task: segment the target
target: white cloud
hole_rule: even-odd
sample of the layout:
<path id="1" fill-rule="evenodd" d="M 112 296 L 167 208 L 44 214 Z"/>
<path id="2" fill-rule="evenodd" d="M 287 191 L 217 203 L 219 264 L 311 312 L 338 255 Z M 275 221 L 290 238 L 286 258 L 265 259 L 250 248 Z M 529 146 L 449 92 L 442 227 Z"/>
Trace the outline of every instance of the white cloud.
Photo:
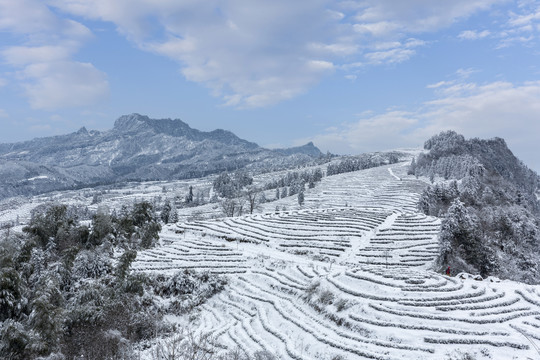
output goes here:
<path id="1" fill-rule="evenodd" d="M 50 10 L 46 2 L 33 0 L 20 0 L 16 1 L 0 0 L 0 30 L 8 31 L 22 39 L 22 43 L 14 46 L 5 45 L 0 51 L 0 56 L 5 63 L 16 69 L 15 81 L 24 89 L 30 104 L 33 108 L 51 110 L 64 107 L 83 106 L 90 105 L 108 94 L 108 86 L 105 75 L 90 64 L 73 60 L 73 56 L 79 49 L 92 35 L 89 29 L 80 23 L 70 19 L 60 17 Z"/>
<path id="2" fill-rule="evenodd" d="M 500 0 L 462 0 L 433 2 L 426 0 L 403 1 L 399 0 L 368 0 L 360 2 L 334 2 L 326 0 L 272 1 L 256 0 L 248 1 L 233 0 L 225 1 L 211 0 L 202 2 L 194 0 L 48 0 L 65 13 L 114 23 L 119 31 L 141 49 L 177 60 L 186 79 L 206 85 L 214 95 L 222 97 L 227 105 L 241 107 L 252 107 L 269 105 L 297 96 L 316 84 L 324 76 L 336 70 L 345 71 L 355 68 L 351 64 L 394 64 L 408 60 L 424 42 L 419 39 L 405 40 L 413 34 L 436 31 L 480 11 L 488 9 Z"/>
<path id="3" fill-rule="evenodd" d="M 407 112 L 394 110 L 386 113 L 369 117 L 363 117 L 359 120 L 355 122 L 344 124 L 338 128 L 334 127 L 328 130 L 324 133 L 309 139 L 301 139 L 296 143 L 304 143 L 308 141 L 313 141 L 319 148 L 326 149 L 336 153 L 352 154 L 356 154 L 368 151 L 382 150 L 394 148 L 403 144 L 409 146 L 417 144 L 411 138 L 409 133 L 414 127 L 418 125 L 418 120 L 414 118 L 414 114 Z"/>
<path id="4" fill-rule="evenodd" d="M 487 37 L 492 33 L 488 30 L 479 31 L 475 30 L 465 30 L 467 31 L 462 31 L 458 36 L 458 38 L 465 40 L 475 40 L 482 39 Z"/>
<path id="5" fill-rule="evenodd" d="M 390 110 L 385 113 L 363 117 L 358 121 L 344 125 L 337 129 L 332 129 L 310 139 L 302 139 L 303 142 L 310 140 L 322 148 L 341 153 L 356 153 L 402 147 L 419 146 L 431 136 L 445 130 L 452 129 L 468 137 L 492 138 L 497 136 L 505 139 L 514 153 L 527 164 L 538 171 L 540 167 L 538 136 L 540 132 L 540 122 L 537 117 L 540 112 L 540 81 L 517 84 L 506 82 L 496 82 L 481 84 L 452 81 L 435 84 L 439 97 L 425 103 L 414 111 L 402 111 Z"/>
<path id="6" fill-rule="evenodd" d="M 402 43 L 402 42 L 397 41 L 377 43 L 374 48 L 379 51 L 368 52 L 364 55 L 368 63 L 377 65 L 380 64 L 394 64 L 406 61 L 416 54 L 415 47 L 423 46 L 427 42 L 420 40 L 411 38 Z"/>
<path id="7" fill-rule="evenodd" d="M 455 73 L 461 80 L 469 78 L 472 74 L 479 72 L 479 70 L 472 68 L 459 68 Z"/>
<path id="8" fill-rule="evenodd" d="M 394 0 L 369 0 L 363 2 L 356 16 L 359 26 L 363 27 L 369 30 L 373 36 L 382 36 L 395 35 L 401 33 L 418 33 L 435 31 L 449 26 L 461 19 L 464 19 L 479 11 L 487 10 L 495 4 L 504 2 L 504 0 L 462 0 L 446 1 L 414 0 L 410 1 Z"/>
<path id="9" fill-rule="evenodd" d="M 481 11 L 486 11 L 507 0 L 460 0 L 446 1 L 414 0 L 371 0 L 336 2 L 328 0 L 269 1 L 211 0 L 202 2 L 195 0 L 17 0 L 0 0 L 0 29 L 24 36 L 28 40 L 22 45 L 3 48 L 1 54 L 5 62 L 22 69 L 21 74 L 27 73 L 25 67 L 45 63 L 71 62 L 73 67 L 83 67 L 72 59 L 81 46 L 91 35 L 90 30 L 80 23 L 69 18 L 74 16 L 113 23 L 121 33 L 140 49 L 176 60 L 185 79 L 206 85 L 213 95 L 223 98 L 226 105 L 238 107 L 254 107 L 270 105 L 297 96 L 319 82 L 321 78 L 335 71 L 344 72 L 343 76 L 352 77 L 358 67 L 401 63 L 413 57 L 426 42 L 419 38 L 424 34 L 438 31 Z M 526 7 L 518 8 L 519 14 L 511 14 L 506 35 L 500 44 L 521 40 L 526 43 L 531 37 L 523 31 L 538 25 L 537 13 L 530 13 L 531 4 Z M 488 30 L 468 30 L 459 34 L 458 38 L 471 40 L 495 36 Z M 92 80 L 99 79 L 94 68 L 94 76 L 85 77 Z M 43 103 L 33 97 L 32 104 Z M 98 96 L 88 96 L 89 102 Z M 100 86 L 104 95 L 107 87 Z M 68 102 L 56 100 L 57 105 Z M 62 79 L 54 76 L 46 80 Z"/>
<path id="10" fill-rule="evenodd" d="M 540 28 L 540 4 L 536 1 L 521 1 L 515 9 L 509 12 L 507 20 L 499 34 L 501 39 L 498 47 L 502 48 L 517 44 L 528 45 L 537 39 Z"/>
<path id="11" fill-rule="evenodd" d="M 38 62 L 50 62 L 59 61 L 68 58 L 72 54 L 73 50 L 68 47 L 59 45 L 45 45 L 43 46 L 16 46 L 8 47 L 0 53 L 8 64 L 16 66 L 22 66 Z"/>
<path id="12" fill-rule="evenodd" d="M 0 29 L 11 31 L 18 34 L 32 34 L 37 36 L 41 32 L 45 30 L 51 30 L 58 27 L 58 19 L 52 14 L 44 3 L 38 1 L 28 0 L 20 0 L 16 1 L 4 0 L 0 0 Z"/>
<path id="13" fill-rule="evenodd" d="M 389 64 L 395 63 L 399 63 L 407 60 L 416 53 L 415 51 L 410 49 L 396 48 L 391 50 L 368 53 L 365 56 L 370 64 L 374 64 L 391 63 Z"/>
<path id="14" fill-rule="evenodd" d="M 90 64 L 71 61 L 65 62 L 56 62 L 32 64 L 28 66 L 21 72 L 21 76 L 24 80 L 23 84 L 31 106 L 36 109 L 54 110 L 58 108 L 77 107 L 95 103 L 102 99 L 108 95 L 108 84 L 104 74 Z"/>
<path id="15" fill-rule="evenodd" d="M 451 81 L 439 81 L 439 82 L 432 84 L 428 84 L 426 87 L 428 88 L 435 89 L 448 85 L 452 83 Z"/>

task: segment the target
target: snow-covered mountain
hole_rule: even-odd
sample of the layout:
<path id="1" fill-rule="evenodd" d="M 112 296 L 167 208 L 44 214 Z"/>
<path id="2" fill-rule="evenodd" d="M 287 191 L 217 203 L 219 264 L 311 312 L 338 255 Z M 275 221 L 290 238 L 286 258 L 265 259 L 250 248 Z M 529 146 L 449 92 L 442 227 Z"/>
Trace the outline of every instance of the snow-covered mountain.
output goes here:
<path id="1" fill-rule="evenodd" d="M 106 131 L 89 131 L 83 127 L 77 132 L 65 135 L 35 139 L 30 141 L 8 144 L 0 144 L 0 198 L 16 195 L 35 194 L 54 190 L 131 180 L 166 180 L 198 177 L 227 170 L 234 170 L 247 167 L 251 169 L 276 169 L 309 163 L 321 155 L 321 151 L 311 143 L 296 148 L 272 150 L 261 148 L 257 144 L 241 139 L 231 132 L 219 129 L 209 132 L 205 132 L 194 129 L 179 119 L 152 119 L 138 114 L 124 115 L 116 120 L 113 129 Z"/>

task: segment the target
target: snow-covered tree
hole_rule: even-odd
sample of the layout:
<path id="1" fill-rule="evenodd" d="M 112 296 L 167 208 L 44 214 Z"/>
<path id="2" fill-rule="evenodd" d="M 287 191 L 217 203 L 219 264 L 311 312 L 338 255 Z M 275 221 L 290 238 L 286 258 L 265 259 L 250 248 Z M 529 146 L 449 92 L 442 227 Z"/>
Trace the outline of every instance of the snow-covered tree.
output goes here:
<path id="1" fill-rule="evenodd" d="M 301 207 L 304 203 L 304 191 L 302 190 L 301 189 L 298 193 L 298 203 Z"/>
<path id="2" fill-rule="evenodd" d="M 160 217 L 164 224 L 165 223 L 166 224 L 170 222 L 170 217 L 172 209 L 171 201 L 168 199 L 167 199 L 164 204 L 161 211 Z"/>

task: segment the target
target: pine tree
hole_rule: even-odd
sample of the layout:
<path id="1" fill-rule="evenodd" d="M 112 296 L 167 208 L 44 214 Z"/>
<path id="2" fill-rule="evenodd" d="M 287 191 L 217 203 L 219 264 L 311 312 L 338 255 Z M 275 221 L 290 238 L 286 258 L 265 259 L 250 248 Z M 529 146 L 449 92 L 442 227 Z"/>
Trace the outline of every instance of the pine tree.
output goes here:
<path id="1" fill-rule="evenodd" d="M 178 217 L 178 213 L 176 208 L 174 204 L 175 203 L 172 203 L 171 208 L 169 219 L 169 223 L 174 223 L 178 222 L 179 218 Z"/>
<path id="2" fill-rule="evenodd" d="M 166 224 L 170 222 L 170 217 L 172 209 L 172 207 L 171 203 L 169 199 L 167 199 L 162 209 L 160 216 L 162 221 Z"/>
<path id="3" fill-rule="evenodd" d="M 193 187 L 191 186 L 189 186 L 189 190 L 187 195 L 185 201 L 187 204 L 191 204 L 193 201 Z"/>

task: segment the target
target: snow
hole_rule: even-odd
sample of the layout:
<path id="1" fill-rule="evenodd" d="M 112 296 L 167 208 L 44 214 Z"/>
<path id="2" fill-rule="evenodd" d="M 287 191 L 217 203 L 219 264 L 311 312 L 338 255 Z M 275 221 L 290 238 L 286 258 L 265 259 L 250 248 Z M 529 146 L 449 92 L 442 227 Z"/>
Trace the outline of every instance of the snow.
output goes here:
<path id="1" fill-rule="evenodd" d="M 38 176 L 27 179 L 27 181 L 34 181 L 40 179 L 48 179 L 49 177 L 45 175 L 40 175 L 42 176 Z"/>
<path id="2" fill-rule="evenodd" d="M 174 235 L 172 227 L 165 230 L 170 243 L 161 249 L 171 268 L 204 261 L 210 271 L 225 272 L 224 265 L 235 263 L 225 271 L 233 274 L 227 290 L 201 308 L 199 320 L 189 324 L 202 332 L 212 332 L 224 348 L 238 347 L 249 355 L 264 348 L 284 359 L 329 359 L 338 354 L 347 359 L 443 359 L 468 353 L 479 359 L 535 359 L 536 352 L 531 343 L 540 332 L 540 287 L 490 278 L 479 282 L 471 276 L 448 277 L 431 270 L 437 251 L 437 235 L 441 221 L 418 213 L 414 208 L 421 186 L 405 173 L 407 168 L 384 167 L 325 178 L 320 186 L 306 191 L 306 206 L 300 207 L 290 197 L 263 205 L 260 214 L 242 217 L 177 223 Z M 345 299 L 350 306 L 340 311 L 332 304 L 317 303 L 318 309 L 305 300 L 306 290 L 317 280 L 320 288 L 332 292 L 336 299 Z M 210 250 L 204 258 L 177 255 L 167 247 L 196 244 L 224 246 L 228 257 L 212 258 Z M 142 254 L 136 265 L 142 268 L 150 255 Z M 159 263 L 160 256 L 153 252 L 153 261 Z M 321 247 L 331 243 L 335 252 Z M 295 251 L 282 245 L 294 244 Z"/>
<path id="3" fill-rule="evenodd" d="M 393 176 L 395 179 L 400 180 L 401 180 L 401 178 L 395 175 L 392 169 L 393 168 L 388 168 L 388 170 L 391 176 Z"/>
<path id="4" fill-rule="evenodd" d="M 139 252 L 133 266 L 134 271 L 170 273 L 187 268 L 225 275 L 230 280 L 225 290 L 200 307 L 194 316 L 168 319 L 190 328 L 196 334 L 213 334 L 222 350 L 236 348 L 250 355 L 257 351 L 267 350 L 281 359 L 329 359 L 338 355 L 345 359 L 458 359 L 461 354 L 469 353 L 476 359 L 536 359 L 539 355 L 535 347 L 540 343 L 540 287 L 492 278 L 478 280 L 466 273 L 451 277 L 433 271 L 433 262 L 438 252 L 439 219 L 418 213 L 416 203 L 427 182 L 406 174 L 406 166 L 396 164 L 326 177 L 314 188 L 305 190 L 305 202 L 302 207 L 293 196 L 262 204 L 256 214 L 230 218 L 218 218 L 221 210 L 214 204 L 179 210 L 181 222 L 163 227 L 159 247 Z M 2 202 L 0 206 L 0 222 L 27 218 L 32 208 L 49 199 L 95 208 L 104 204 L 112 209 L 137 200 L 185 196 L 190 185 L 197 189 L 211 189 L 211 178 L 184 181 L 142 183 L 104 191 L 102 204 L 91 205 L 93 189 L 48 194 L 12 203 Z M 276 173 L 263 175 L 255 179 L 255 183 L 263 183 Z M 151 348 L 140 353 L 141 359 L 151 359 Z M 200 219 L 187 221 L 194 211 L 201 211 Z"/>

